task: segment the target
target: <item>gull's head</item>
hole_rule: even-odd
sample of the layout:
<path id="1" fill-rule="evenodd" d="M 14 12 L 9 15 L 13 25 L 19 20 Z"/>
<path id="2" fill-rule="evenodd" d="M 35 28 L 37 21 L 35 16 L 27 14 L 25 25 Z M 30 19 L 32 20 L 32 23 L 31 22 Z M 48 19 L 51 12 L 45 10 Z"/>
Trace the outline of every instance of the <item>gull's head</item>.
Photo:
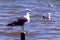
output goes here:
<path id="1" fill-rule="evenodd" d="M 27 11 L 25 12 L 30 12 L 32 10 L 28 9 L 24 9 Z"/>
<path id="2" fill-rule="evenodd" d="M 25 9 L 25 12 L 27 16 L 29 16 L 31 11 L 30 9 Z"/>
<path id="3" fill-rule="evenodd" d="M 48 13 L 48 15 L 51 15 L 51 13 Z"/>

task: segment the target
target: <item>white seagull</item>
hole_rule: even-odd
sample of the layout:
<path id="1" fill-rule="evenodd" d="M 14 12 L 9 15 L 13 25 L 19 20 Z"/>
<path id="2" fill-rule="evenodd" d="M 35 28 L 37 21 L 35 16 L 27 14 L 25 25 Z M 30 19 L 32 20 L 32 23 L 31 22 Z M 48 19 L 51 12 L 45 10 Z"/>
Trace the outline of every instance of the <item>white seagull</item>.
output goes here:
<path id="1" fill-rule="evenodd" d="M 12 23 L 7 24 L 7 26 L 22 26 L 26 23 L 30 22 L 30 17 L 29 13 L 31 10 L 30 9 L 26 9 L 25 13 L 26 11 L 26 15 L 18 18 L 18 19 L 15 20 L 17 21 L 13 21 Z"/>
<path id="2" fill-rule="evenodd" d="M 48 13 L 48 16 L 43 16 L 43 20 L 46 21 L 51 21 L 51 13 Z"/>
<path id="3" fill-rule="evenodd" d="M 51 3 L 48 3 L 48 6 L 52 8 L 55 6 Z"/>

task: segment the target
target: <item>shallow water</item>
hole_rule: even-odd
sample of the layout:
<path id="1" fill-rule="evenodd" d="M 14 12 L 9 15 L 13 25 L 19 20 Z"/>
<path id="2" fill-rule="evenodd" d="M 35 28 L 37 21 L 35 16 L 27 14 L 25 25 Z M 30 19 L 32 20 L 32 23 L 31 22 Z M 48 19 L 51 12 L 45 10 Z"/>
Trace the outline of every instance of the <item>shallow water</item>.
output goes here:
<path id="1" fill-rule="evenodd" d="M 18 17 L 25 15 L 25 9 L 28 8 L 32 10 L 30 14 L 31 18 L 31 19 L 30 23 L 26 24 L 25 23 L 24 29 L 26 33 L 26 40 L 60 40 L 60 0 L 0 0 L 0 40 L 20 40 L 20 36 L 21 28 L 20 26 L 16 26 L 10 27 L 12 26 L 6 26 L 8 23 L 13 22 L 11 21 Z M 48 14 L 49 12 L 53 15 L 51 15 L 52 21 L 48 22 L 44 22 L 44 20 L 42 18 L 43 15 L 47 16 L 47 12 Z M 53 8 L 49 7 L 48 4 L 49 3 L 51 3 L 55 6 Z"/>

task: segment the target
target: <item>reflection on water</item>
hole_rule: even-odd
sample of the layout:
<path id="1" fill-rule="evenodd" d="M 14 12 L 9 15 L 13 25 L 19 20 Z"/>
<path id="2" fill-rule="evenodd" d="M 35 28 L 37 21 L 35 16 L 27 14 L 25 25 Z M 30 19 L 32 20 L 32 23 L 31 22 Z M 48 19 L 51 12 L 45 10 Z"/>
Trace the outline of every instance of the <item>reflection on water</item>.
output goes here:
<path id="1" fill-rule="evenodd" d="M 60 40 L 60 4 L 59 6 L 60 0 L 44 0 L 46 1 L 42 0 L 8 0 L 10 1 L 6 0 L 0 0 L 0 40 L 20 40 L 21 27 L 19 26 L 11 26 L 13 27 L 9 26 L 5 26 L 10 22 L 13 22 L 11 21 L 20 16 L 26 15 L 25 14 L 25 9 L 28 8 L 32 10 L 30 14 L 31 18 L 31 19 L 30 23 L 29 23 L 24 26 L 26 28 L 24 29 L 26 33 L 25 32 L 26 36 L 26 40 Z M 45 15 L 46 16 L 49 11 L 52 15 L 51 14 L 52 21 L 48 22 L 48 21 L 45 22 L 42 17 L 42 15 Z M 51 9 L 48 5 L 48 3 L 51 3 L 55 6 L 52 8 Z"/>

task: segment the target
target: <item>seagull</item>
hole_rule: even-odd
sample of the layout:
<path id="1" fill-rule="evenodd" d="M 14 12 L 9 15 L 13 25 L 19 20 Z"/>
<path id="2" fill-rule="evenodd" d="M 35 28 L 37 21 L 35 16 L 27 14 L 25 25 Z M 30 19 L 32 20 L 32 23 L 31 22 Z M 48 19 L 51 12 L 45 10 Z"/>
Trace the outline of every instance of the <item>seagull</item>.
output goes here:
<path id="1" fill-rule="evenodd" d="M 22 26 L 26 23 L 30 22 L 30 17 L 29 13 L 31 10 L 30 9 L 26 9 L 26 15 L 20 17 L 11 23 L 7 24 L 7 26 Z"/>
<path id="2" fill-rule="evenodd" d="M 51 13 L 48 13 L 48 16 L 43 16 L 43 20 L 46 21 L 51 21 Z"/>
<path id="3" fill-rule="evenodd" d="M 52 8 L 53 8 L 54 5 L 52 3 L 48 3 L 48 6 Z"/>

